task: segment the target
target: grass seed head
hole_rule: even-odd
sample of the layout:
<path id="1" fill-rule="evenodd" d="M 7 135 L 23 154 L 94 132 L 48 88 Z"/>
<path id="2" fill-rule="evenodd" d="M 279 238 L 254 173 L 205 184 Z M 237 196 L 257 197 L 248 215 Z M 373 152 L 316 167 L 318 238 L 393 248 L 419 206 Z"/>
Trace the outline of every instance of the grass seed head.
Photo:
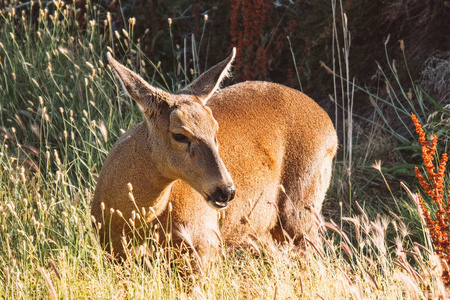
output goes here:
<path id="1" fill-rule="evenodd" d="M 381 160 L 375 160 L 375 162 L 371 167 L 379 171 L 380 173 L 381 171 Z"/>
<path id="2" fill-rule="evenodd" d="M 135 199 L 133 193 L 129 192 L 128 195 L 129 200 L 134 203 L 135 203 Z"/>
<path id="3" fill-rule="evenodd" d="M 405 50 L 404 40 L 400 40 L 400 48 L 403 53 Z"/>

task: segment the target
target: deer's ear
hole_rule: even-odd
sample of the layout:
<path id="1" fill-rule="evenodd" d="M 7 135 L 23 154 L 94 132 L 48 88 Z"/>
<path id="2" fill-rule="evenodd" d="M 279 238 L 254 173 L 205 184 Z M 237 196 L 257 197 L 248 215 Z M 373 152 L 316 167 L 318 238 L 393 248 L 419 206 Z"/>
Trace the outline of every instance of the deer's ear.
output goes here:
<path id="1" fill-rule="evenodd" d="M 229 57 L 212 67 L 202 74 L 195 80 L 190 84 L 176 93 L 179 94 L 184 94 L 197 95 L 202 101 L 205 105 L 209 99 L 212 95 L 219 87 L 221 83 L 226 77 L 230 76 L 230 72 L 231 66 L 236 54 L 236 48 L 233 48 L 232 52 Z"/>
<path id="2" fill-rule="evenodd" d="M 162 106 L 160 104 L 166 103 L 170 106 L 173 106 L 170 102 L 170 94 L 158 88 L 152 86 L 148 83 L 140 76 L 115 60 L 108 51 L 107 57 L 110 64 L 113 68 L 117 76 L 120 80 L 124 89 L 134 101 L 138 104 L 145 116 L 151 116 L 157 110 Z"/>

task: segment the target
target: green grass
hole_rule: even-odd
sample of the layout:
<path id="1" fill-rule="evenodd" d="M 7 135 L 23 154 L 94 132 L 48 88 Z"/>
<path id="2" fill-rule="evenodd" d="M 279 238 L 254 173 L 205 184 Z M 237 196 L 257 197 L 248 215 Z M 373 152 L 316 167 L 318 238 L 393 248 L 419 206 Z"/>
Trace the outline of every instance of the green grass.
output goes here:
<path id="1" fill-rule="evenodd" d="M 409 232 L 412 223 L 419 242 L 429 245 L 414 203 L 405 193 L 391 196 L 378 171 L 370 167 L 386 147 L 375 148 L 382 143 L 395 145 L 396 134 L 383 131 L 377 123 L 370 132 L 347 126 L 343 157 L 336 162 L 333 182 L 330 189 L 329 200 L 343 205 L 334 207 L 335 212 L 327 215 L 343 217 L 339 226 L 327 221 L 323 228 L 323 246 L 306 244 L 306 253 L 296 253 L 289 244 L 274 252 L 261 248 L 258 256 L 252 248 L 228 249 L 226 245 L 216 261 L 205 268 L 203 276 L 192 272 L 189 257 L 181 256 L 179 264 L 171 260 L 166 249 L 157 248 L 151 260 L 146 254 L 121 264 L 112 263 L 102 250 L 91 226 L 90 207 L 97 175 L 108 152 L 122 132 L 141 120 L 137 107 L 124 96 L 111 71 L 104 63 L 107 50 L 122 54 L 122 61 L 152 83 L 172 90 L 181 83 L 164 75 L 160 65 L 152 64 L 141 52 L 132 31 L 109 35 L 111 23 L 106 13 L 99 7 L 88 5 L 85 27 L 79 28 L 75 19 L 75 8 L 56 1 L 49 9 L 21 10 L 2 9 L 0 15 L 0 297 L 8 299 L 86 299 L 242 299 L 319 299 L 364 299 L 416 299 L 443 293 L 440 279 L 440 263 L 428 246 L 420 246 Z M 400 184 L 392 165 L 385 169 L 388 185 Z M 403 211 L 403 219 L 379 214 L 391 209 Z M 190 81 L 185 64 L 177 76 Z M 151 74 L 146 73 L 145 64 L 153 66 Z"/>

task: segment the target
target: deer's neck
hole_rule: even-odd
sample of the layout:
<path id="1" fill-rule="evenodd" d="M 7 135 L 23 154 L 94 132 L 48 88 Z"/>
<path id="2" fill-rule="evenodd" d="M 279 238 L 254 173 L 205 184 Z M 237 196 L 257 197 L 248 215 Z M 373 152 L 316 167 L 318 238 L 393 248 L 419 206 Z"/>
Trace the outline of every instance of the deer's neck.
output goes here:
<path id="1" fill-rule="evenodd" d="M 147 211 L 151 207 L 158 216 L 166 206 L 168 202 L 172 185 L 174 180 L 163 175 L 160 169 L 161 163 L 158 162 L 157 147 L 152 141 L 153 137 L 144 121 L 137 129 L 132 139 L 131 144 L 134 153 L 132 163 L 131 169 L 134 170 L 131 176 L 133 179 L 132 185 L 136 203 L 139 208 L 144 207 Z"/>

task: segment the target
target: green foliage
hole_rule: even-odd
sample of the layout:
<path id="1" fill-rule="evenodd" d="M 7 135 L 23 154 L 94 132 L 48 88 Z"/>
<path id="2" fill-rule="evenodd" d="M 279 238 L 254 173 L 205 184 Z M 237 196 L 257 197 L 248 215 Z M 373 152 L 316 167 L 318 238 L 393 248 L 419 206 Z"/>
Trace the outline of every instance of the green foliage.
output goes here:
<path id="1" fill-rule="evenodd" d="M 87 28 L 77 28 L 77 22 L 73 17 L 75 7 L 60 2 L 52 14 L 47 10 L 39 9 L 39 18 L 30 16 L 21 18 L 18 12 L 3 13 L 1 22 L 2 28 L 0 33 L 1 47 L 0 51 L 1 61 L 0 91 L 1 105 L 0 115 L 5 143 L 10 146 L 7 152 L 10 156 L 16 153 L 21 162 L 25 159 L 36 162 L 40 170 L 44 172 L 61 168 L 73 179 L 76 186 L 87 186 L 91 188 L 94 183 L 90 170 L 101 164 L 112 144 L 120 133 L 120 129 L 126 129 L 141 118 L 127 99 L 118 95 L 119 90 L 113 75 L 104 65 L 107 41 L 104 36 L 99 10 L 92 7 L 86 16 Z M 127 54 L 126 59 L 135 60 L 141 52 L 123 36 L 118 41 L 120 49 Z M 43 158 L 56 152 L 61 158 L 60 165 L 51 164 Z"/>

